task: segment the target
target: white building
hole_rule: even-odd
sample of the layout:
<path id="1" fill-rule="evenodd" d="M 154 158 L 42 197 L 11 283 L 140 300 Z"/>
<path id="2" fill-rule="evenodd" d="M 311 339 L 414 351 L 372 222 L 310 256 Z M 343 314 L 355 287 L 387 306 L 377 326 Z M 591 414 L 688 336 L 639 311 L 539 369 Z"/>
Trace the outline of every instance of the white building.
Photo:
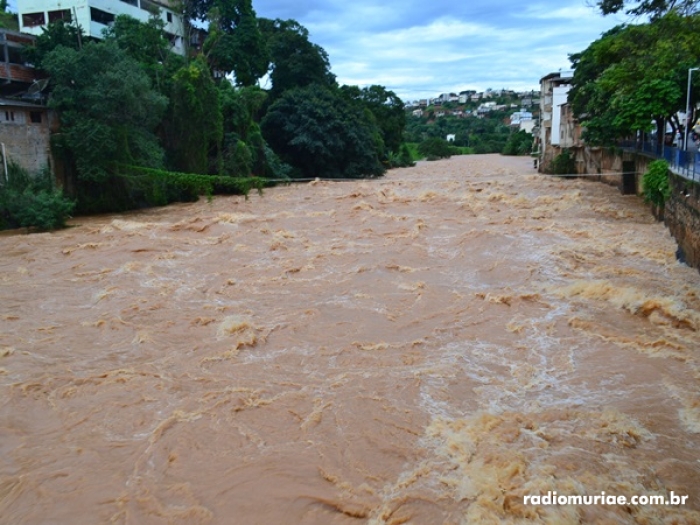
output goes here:
<path id="1" fill-rule="evenodd" d="M 184 35 L 184 28 L 182 16 L 172 9 L 167 0 L 17 0 L 17 8 L 19 17 L 20 31 L 29 34 L 40 35 L 44 27 L 50 23 L 62 19 L 70 22 L 75 18 L 87 36 L 98 39 L 102 38 L 104 29 L 108 27 L 118 15 L 128 15 L 142 22 L 147 22 L 152 15 L 159 15 L 165 24 L 165 31 L 171 42 L 174 51 L 180 54 L 185 54 Z"/>
<path id="2" fill-rule="evenodd" d="M 567 96 L 573 77 L 573 71 L 559 71 L 545 76 L 540 81 L 541 90 L 540 105 L 540 167 L 548 166 L 556 154 L 560 153 L 561 147 L 570 147 L 568 138 L 569 132 L 565 133 L 565 138 L 562 144 L 562 130 L 569 119 L 562 117 L 562 111 L 567 108 Z"/>

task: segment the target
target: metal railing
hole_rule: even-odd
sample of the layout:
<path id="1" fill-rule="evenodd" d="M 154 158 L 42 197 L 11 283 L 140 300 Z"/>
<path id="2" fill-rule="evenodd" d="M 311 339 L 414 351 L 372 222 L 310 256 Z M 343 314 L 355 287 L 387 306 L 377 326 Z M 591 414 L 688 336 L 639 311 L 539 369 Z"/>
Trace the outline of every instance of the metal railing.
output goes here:
<path id="1" fill-rule="evenodd" d="M 687 150 L 677 147 L 645 141 L 622 141 L 618 144 L 623 149 L 645 154 L 659 159 L 663 159 L 667 161 L 672 172 L 682 177 L 696 182 L 700 182 L 700 152 L 695 150 Z"/>

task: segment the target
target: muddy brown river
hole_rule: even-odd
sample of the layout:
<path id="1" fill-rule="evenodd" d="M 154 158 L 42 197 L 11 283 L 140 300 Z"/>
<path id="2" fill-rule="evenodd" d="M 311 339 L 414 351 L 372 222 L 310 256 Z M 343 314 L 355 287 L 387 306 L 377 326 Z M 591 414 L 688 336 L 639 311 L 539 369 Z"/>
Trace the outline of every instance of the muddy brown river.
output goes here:
<path id="1" fill-rule="evenodd" d="M 370 524 L 700 524 L 700 273 L 675 261 L 676 243 L 638 199 L 594 181 L 557 179 L 536 174 L 528 157 L 464 156 L 393 171 L 373 181 L 323 182 L 268 189 L 263 196 L 225 197 L 128 214 L 74 219 L 72 228 L 51 234 L 0 234 L 0 524 Z M 688 495 L 686 505 L 525 505 L 525 495 L 564 495 Z"/>

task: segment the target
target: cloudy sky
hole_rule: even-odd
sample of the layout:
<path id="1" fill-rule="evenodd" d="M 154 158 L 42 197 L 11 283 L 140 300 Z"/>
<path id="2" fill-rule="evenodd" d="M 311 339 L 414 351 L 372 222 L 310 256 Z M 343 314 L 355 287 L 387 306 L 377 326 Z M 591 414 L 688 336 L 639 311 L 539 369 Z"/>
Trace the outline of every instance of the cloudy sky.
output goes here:
<path id="1" fill-rule="evenodd" d="M 621 17 L 603 17 L 585 0 L 545 0 L 530 2 L 507 0 L 382 0 L 252 0 L 258 16 L 269 18 L 295 19 L 308 29 L 313 42 L 323 47 L 329 55 L 333 71 L 340 83 L 362 86 L 380 84 L 396 92 L 405 102 L 468 89 L 506 88 L 518 90 L 538 89 L 540 77 L 551 72 L 570 68 L 568 54 L 581 51 L 605 31 L 625 20 Z"/>
<path id="2" fill-rule="evenodd" d="M 603 17 L 591 6 L 595 0 L 535 0 L 531 2 L 507 0 L 252 0 L 258 16 L 268 18 L 295 19 L 308 29 L 313 42 L 323 47 L 329 55 L 333 72 L 341 84 L 366 86 L 378 83 L 397 93 L 405 102 L 468 89 L 506 88 L 518 90 L 537 89 L 541 77 L 551 72 L 571 68 L 567 55 L 583 50 L 602 33 L 625 20 L 622 16 Z M 9 0 L 12 11 L 17 1 Z"/>

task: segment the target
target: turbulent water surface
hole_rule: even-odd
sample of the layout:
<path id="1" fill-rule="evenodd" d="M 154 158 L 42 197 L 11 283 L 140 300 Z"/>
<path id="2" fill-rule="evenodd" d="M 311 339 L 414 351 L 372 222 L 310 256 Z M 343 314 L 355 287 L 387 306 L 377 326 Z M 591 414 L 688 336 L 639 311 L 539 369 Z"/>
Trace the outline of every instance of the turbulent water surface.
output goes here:
<path id="1" fill-rule="evenodd" d="M 221 198 L 124 215 L 76 219 L 72 228 L 57 233 L 0 236 L 0 524 L 268 524 L 675 523 L 700 524 L 700 274 L 674 260 L 676 245 L 662 224 L 656 223 L 638 199 L 592 181 L 555 179 L 535 174 L 529 159 L 475 156 L 422 164 L 372 181 L 314 183 L 267 190 L 263 196 Z M 557 494 L 689 495 L 686 506 L 616 505 L 524 506 L 523 495 Z"/>

